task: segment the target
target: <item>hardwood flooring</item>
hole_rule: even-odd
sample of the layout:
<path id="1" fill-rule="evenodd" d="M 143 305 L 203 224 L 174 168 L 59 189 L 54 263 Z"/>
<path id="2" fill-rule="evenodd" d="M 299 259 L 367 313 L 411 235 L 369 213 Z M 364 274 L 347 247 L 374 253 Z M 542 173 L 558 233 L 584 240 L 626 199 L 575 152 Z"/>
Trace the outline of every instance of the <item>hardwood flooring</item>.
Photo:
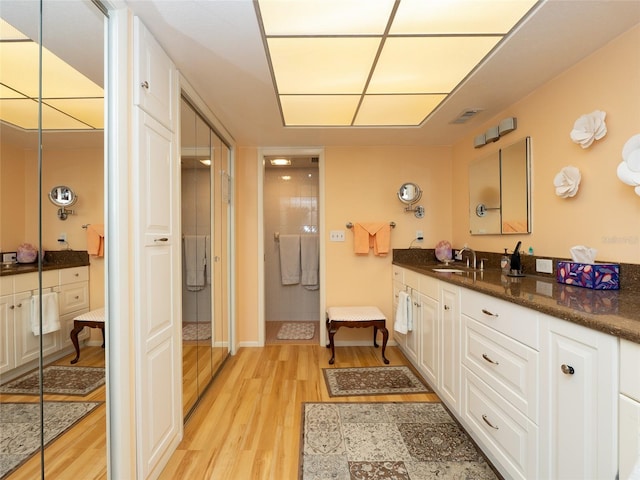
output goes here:
<path id="1" fill-rule="evenodd" d="M 44 451 L 45 478 L 59 480 L 101 480 L 107 478 L 106 437 L 106 403 L 103 403 L 79 422 L 49 445 Z M 41 457 L 39 452 L 6 478 L 6 480 L 31 480 L 41 478 Z M 81 356 L 76 366 L 105 367 L 104 349 L 97 347 L 82 347 Z M 45 401 L 106 401 L 105 385 L 85 396 L 45 395 Z M 0 402 L 38 402 L 40 397 L 31 395 L 11 395 L 1 394 Z M 75 353 L 64 357 L 52 364 L 70 366 L 70 360 L 75 357 Z"/>
<path id="2" fill-rule="evenodd" d="M 438 397 L 432 393 L 377 396 L 329 397 L 321 369 L 328 368 L 329 350 L 317 345 L 267 345 L 263 348 L 242 348 L 235 356 L 230 358 L 201 400 L 185 426 L 183 439 L 160 477 L 161 480 L 187 479 L 194 480 L 286 480 L 298 478 L 302 402 L 438 401 Z M 380 350 L 372 347 L 337 347 L 335 368 L 382 365 Z M 397 347 L 388 347 L 386 353 L 391 365 L 410 365 Z"/>

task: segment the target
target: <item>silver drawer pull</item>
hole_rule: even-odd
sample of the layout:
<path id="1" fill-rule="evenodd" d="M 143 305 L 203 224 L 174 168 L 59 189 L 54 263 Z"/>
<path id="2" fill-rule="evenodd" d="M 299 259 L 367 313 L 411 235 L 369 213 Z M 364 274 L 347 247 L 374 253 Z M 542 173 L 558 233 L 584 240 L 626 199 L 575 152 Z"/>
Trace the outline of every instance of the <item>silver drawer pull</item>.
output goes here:
<path id="1" fill-rule="evenodd" d="M 483 359 L 484 359 L 488 362 L 495 365 L 499 365 L 499 362 L 493 361 L 488 355 L 483 353 L 482 355 Z"/>
<path id="2" fill-rule="evenodd" d="M 21 308 L 22 306 L 22 304 L 20 303 L 19 304 L 18 303 L 16 307 L 18 308 Z"/>
<path id="3" fill-rule="evenodd" d="M 486 315 L 494 317 L 498 317 L 500 315 L 496 314 L 495 314 L 485 309 L 482 309 L 482 313 L 484 313 Z"/>
<path id="4" fill-rule="evenodd" d="M 75 277 L 79 277 L 79 273 L 75 273 L 74 275 Z"/>
<path id="5" fill-rule="evenodd" d="M 147 81 L 143 81 L 142 83 L 141 81 L 141 87 L 147 89 L 149 89 L 149 83 Z"/>
<path id="6" fill-rule="evenodd" d="M 561 370 L 564 374 L 569 375 L 573 375 L 575 372 L 574 368 L 571 366 L 564 364 L 561 365 Z"/>
<path id="7" fill-rule="evenodd" d="M 16 308 L 14 305 L 12 305 L 8 308 L 12 310 Z"/>
<path id="8" fill-rule="evenodd" d="M 487 416 L 483 414 L 482 417 L 483 420 L 487 425 L 496 430 L 499 430 L 499 427 L 494 426 L 487 418 Z"/>
<path id="9" fill-rule="evenodd" d="M 167 237 L 164 237 L 160 238 L 154 239 L 154 242 L 167 242 L 169 239 Z"/>
<path id="10" fill-rule="evenodd" d="M 445 304 L 444 306 L 444 310 L 449 310 L 452 308 L 450 307 L 449 306 Z"/>
<path id="11" fill-rule="evenodd" d="M 79 299 L 79 296 L 77 296 L 73 297 L 77 300 Z"/>
<path id="12" fill-rule="evenodd" d="M 416 307 L 420 307 L 421 306 L 418 302 L 414 302 L 414 304 Z"/>

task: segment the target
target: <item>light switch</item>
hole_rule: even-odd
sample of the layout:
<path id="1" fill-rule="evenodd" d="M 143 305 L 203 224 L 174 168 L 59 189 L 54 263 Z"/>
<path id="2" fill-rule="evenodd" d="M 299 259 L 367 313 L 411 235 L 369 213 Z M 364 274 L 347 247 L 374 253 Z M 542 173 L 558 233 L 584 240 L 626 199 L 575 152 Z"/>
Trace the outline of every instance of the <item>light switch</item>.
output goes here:
<path id="1" fill-rule="evenodd" d="M 537 272 L 546 273 L 553 273 L 553 263 L 551 259 L 536 259 L 536 270 Z"/>
<path id="2" fill-rule="evenodd" d="M 333 242 L 344 242 L 345 240 L 345 231 L 343 230 L 334 230 L 330 231 L 330 241 Z"/>

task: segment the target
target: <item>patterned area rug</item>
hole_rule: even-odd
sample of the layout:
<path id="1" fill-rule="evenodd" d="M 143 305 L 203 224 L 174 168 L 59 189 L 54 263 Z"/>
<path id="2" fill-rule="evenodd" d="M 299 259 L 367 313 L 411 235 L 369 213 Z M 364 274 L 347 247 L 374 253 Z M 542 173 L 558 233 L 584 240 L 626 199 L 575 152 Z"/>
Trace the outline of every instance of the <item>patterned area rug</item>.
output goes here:
<path id="1" fill-rule="evenodd" d="M 211 338 L 211 331 L 212 327 L 211 323 L 207 322 L 203 323 L 189 322 L 191 323 L 183 323 L 183 329 L 182 331 L 183 341 L 187 341 L 206 340 Z"/>
<path id="2" fill-rule="evenodd" d="M 313 338 L 315 330 L 315 324 L 312 322 L 284 322 L 277 334 L 277 339 L 284 340 L 305 340 Z"/>
<path id="3" fill-rule="evenodd" d="M 58 365 L 44 367 L 43 393 L 50 394 L 75 395 L 83 396 L 90 393 L 105 383 L 105 368 L 99 367 L 59 366 Z M 14 394 L 39 395 L 39 384 L 38 371 L 34 371 L 0 386 L 0 393 L 7 394 Z"/>
<path id="4" fill-rule="evenodd" d="M 440 403 L 304 403 L 303 408 L 303 430 L 300 467 L 300 478 L 304 480 L 330 479 L 345 480 L 401 480 L 452 479 L 496 480 L 496 476 L 476 446 L 452 418 Z"/>
<path id="5" fill-rule="evenodd" d="M 382 367 L 340 368 L 323 369 L 326 384 L 330 396 L 381 395 L 415 393 L 428 393 L 433 391 L 423 384 L 421 380 L 406 366 L 386 366 Z"/>
<path id="6" fill-rule="evenodd" d="M 40 449 L 40 407 L 38 403 L 0 403 L 0 479 L 4 478 L 28 459 Z M 46 446 L 104 402 L 44 402 L 44 442 Z"/>

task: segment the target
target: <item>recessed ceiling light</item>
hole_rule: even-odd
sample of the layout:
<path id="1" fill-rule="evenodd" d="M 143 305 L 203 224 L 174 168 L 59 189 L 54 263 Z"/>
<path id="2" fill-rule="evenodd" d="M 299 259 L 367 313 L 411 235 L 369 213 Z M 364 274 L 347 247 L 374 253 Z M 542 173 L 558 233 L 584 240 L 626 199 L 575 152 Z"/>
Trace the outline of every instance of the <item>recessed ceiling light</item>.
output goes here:
<path id="1" fill-rule="evenodd" d="M 210 166 L 211 164 L 211 160 L 209 159 L 202 159 L 204 160 L 200 160 L 200 164 L 201 163 L 206 166 Z"/>
<path id="2" fill-rule="evenodd" d="M 291 165 L 291 161 L 289 159 L 281 158 L 275 158 L 277 159 L 272 159 L 270 160 L 270 164 L 274 166 L 286 166 Z"/>

